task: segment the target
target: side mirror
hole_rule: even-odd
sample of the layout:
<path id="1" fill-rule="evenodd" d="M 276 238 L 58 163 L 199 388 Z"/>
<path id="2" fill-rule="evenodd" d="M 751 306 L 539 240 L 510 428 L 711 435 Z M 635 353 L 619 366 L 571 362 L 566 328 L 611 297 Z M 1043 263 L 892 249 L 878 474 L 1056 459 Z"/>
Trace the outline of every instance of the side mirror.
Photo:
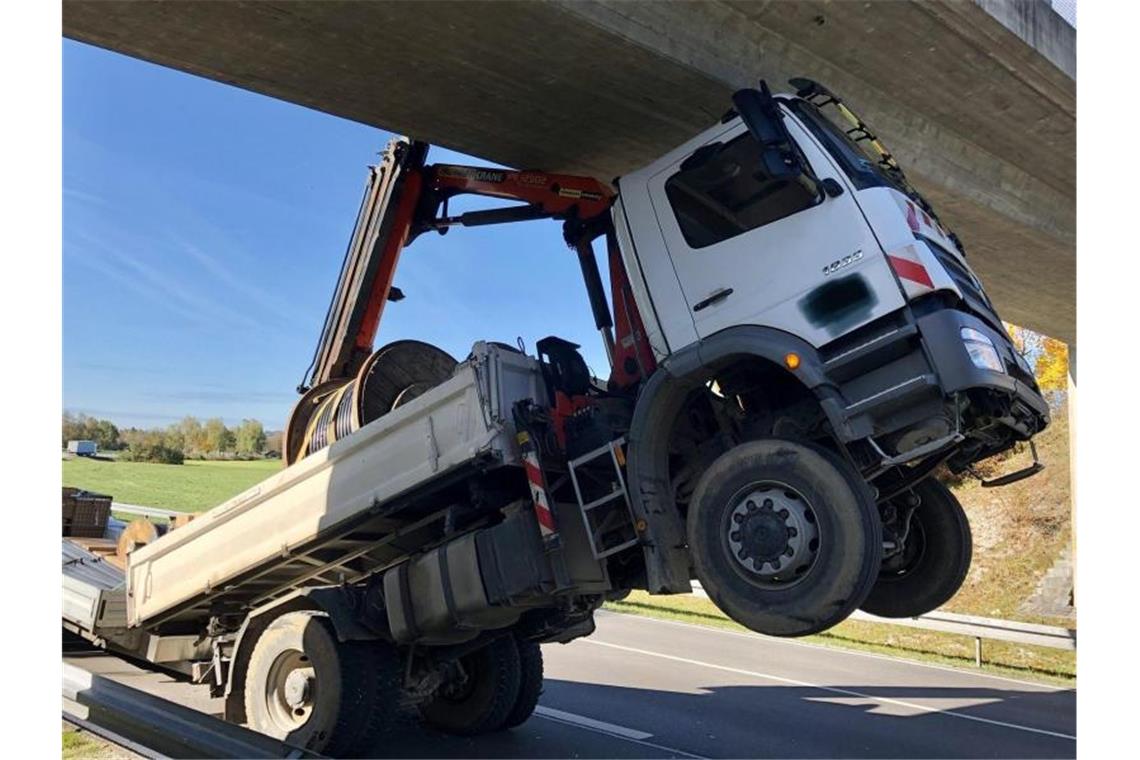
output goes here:
<path id="1" fill-rule="evenodd" d="M 773 178 L 791 178 L 804 174 L 806 170 L 784 124 L 782 115 L 766 83 L 761 80 L 759 89 L 742 89 L 734 93 L 732 98 L 735 108 L 753 136 L 760 145 L 765 168 Z"/>

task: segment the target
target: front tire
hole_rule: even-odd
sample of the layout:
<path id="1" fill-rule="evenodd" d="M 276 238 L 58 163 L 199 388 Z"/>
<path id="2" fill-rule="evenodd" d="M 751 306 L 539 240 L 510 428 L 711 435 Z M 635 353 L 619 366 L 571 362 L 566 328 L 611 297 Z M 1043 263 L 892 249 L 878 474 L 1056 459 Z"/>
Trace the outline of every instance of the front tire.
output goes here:
<path id="1" fill-rule="evenodd" d="M 881 525 L 872 495 L 857 473 L 831 451 L 805 443 L 771 439 L 742 443 L 720 456 L 701 477 L 694 491 L 687 519 L 689 547 L 696 574 L 713 602 L 732 619 L 759 633 L 777 636 L 803 636 L 824 630 L 847 618 L 863 601 L 875 581 L 881 558 Z"/>
<path id="2" fill-rule="evenodd" d="M 967 517 L 959 501 L 945 485 L 934 478 L 928 478 L 911 489 L 919 501 L 912 514 L 904 550 L 899 555 L 885 559 L 874 587 L 862 606 L 863 611 L 879 616 L 894 618 L 918 617 L 939 607 L 955 595 L 964 581 L 972 560 L 972 534 Z M 900 511 L 908 506 L 904 502 L 893 506 Z M 902 502 L 906 495 L 896 500 Z"/>
<path id="3" fill-rule="evenodd" d="M 512 636 L 501 636 L 486 646 L 460 659 L 462 677 L 444 685 L 426 702 L 420 706 L 420 712 L 425 724 L 447 733 L 468 736 L 492 732 L 503 728 L 514 707 L 519 694 L 521 676 L 519 651 Z"/>

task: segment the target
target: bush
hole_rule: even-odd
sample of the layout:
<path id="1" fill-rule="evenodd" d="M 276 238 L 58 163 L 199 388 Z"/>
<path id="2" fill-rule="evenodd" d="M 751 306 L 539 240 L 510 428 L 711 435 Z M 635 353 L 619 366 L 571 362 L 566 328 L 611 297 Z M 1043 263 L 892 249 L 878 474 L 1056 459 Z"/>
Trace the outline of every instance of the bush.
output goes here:
<path id="1" fill-rule="evenodd" d="M 184 460 L 184 454 L 180 449 L 169 447 L 163 444 L 133 443 L 120 458 L 127 461 L 182 465 Z"/>

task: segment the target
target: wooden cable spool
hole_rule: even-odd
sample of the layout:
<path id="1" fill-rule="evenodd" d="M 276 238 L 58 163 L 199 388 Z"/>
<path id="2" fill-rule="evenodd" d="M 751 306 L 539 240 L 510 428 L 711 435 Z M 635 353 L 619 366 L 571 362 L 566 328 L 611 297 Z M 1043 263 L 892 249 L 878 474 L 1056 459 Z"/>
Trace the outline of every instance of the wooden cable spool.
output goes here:
<path id="1" fill-rule="evenodd" d="M 448 379 L 454 374 L 458 362 L 440 348 L 419 341 L 403 340 L 387 344 L 366 359 L 353 379 L 328 381 L 315 386 L 304 394 L 294 408 L 285 430 L 283 458 L 286 466 L 328 446 Z"/>

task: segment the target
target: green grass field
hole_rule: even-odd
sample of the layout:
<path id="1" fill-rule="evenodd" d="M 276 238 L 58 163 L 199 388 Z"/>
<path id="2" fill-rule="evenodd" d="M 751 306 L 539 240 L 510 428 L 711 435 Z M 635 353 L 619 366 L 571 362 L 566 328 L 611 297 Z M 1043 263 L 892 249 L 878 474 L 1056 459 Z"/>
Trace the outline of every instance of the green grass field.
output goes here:
<path id="1" fill-rule="evenodd" d="M 111 495 L 115 501 L 183 511 L 199 512 L 211 508 L 280 471 L 281 460 L 233 461 L 206 461 L 188 460 L 182 465 L 171 465 L 73 458 L 63 460 L 63 485 Z"/>

